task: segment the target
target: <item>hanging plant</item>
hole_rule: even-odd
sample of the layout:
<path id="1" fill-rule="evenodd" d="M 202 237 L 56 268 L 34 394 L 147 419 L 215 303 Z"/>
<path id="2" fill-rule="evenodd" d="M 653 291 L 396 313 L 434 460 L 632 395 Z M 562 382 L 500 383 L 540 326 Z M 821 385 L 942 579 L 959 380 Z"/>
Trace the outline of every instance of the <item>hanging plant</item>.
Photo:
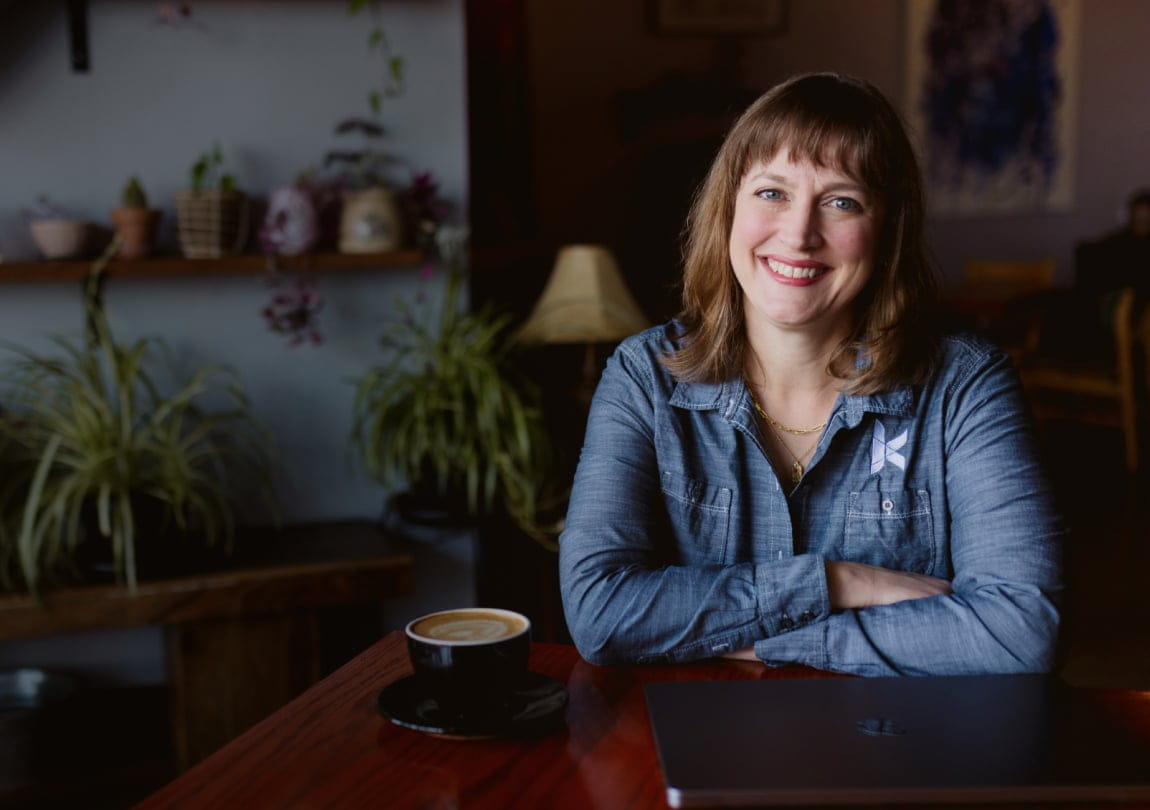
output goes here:
<path id="1" fill-rule="evenodd" d="M 371 90 L 368 95 L 369 106 L 373 114 L 377 116 L 381 113 L 383 99 L 401 96 L 405 90 L 405 62 L 403 56 L 395 53 L 392 49 L 384 29 L 378 21 L 380 16 L 380 0 L 350 0 L 347 4 L 347 15 L 355 16 L 366 10 L 373 16 L 375 22 L 369 31 L 367 39 L 369 50 L 378 52 L 384 63 L 382 86 Z"/>

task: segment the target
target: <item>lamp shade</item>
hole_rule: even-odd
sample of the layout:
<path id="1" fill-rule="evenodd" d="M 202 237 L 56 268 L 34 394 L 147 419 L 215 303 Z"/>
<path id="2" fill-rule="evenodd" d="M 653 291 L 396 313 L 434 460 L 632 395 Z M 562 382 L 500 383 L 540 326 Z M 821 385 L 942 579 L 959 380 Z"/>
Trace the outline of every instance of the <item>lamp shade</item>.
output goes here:
<path id="1" fill-rule="evenodd" d="M 523 342 L 555 343 L 586 343 L 618 341 L 647 327 L 649 323 L 628 289 L 609 250 L 601 245 L 569 245 L 560 249 L 555 265 L 544 289 L 525 324 L 516 335 Z"/>

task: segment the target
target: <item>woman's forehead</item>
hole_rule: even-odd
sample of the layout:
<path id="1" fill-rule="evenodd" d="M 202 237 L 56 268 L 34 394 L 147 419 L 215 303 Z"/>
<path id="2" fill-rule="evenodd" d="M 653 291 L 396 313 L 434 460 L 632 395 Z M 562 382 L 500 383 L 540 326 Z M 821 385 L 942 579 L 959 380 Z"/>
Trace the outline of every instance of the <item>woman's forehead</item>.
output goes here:
<path id="1" fill-rule="evenodd" d="M 823 173 L 836 174 L 861 186 L 866 186 L 859 173 L 840 159 L 840 155 L 828 154 L 829 150 L 824 150 L 820 153 L 807 154 L 802 151 L 793 151 L 788 145 L 781 145 L 777 148 L 748 154 L 741 172 L 741 178 L 745 180 L 753 174 L 766 171 L 769 167 L 773 170 L 788 170 L 792 168 L 800 169 L 811 166 Z"/>

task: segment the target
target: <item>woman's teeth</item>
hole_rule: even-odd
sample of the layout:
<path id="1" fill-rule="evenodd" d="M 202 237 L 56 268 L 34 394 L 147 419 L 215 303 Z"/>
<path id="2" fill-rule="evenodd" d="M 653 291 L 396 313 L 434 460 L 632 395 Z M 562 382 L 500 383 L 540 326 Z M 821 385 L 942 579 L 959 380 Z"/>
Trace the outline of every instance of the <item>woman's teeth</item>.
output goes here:
<path id="1" fill-rule="evenodd" d="M 790 278 L 809 279 L 826 272 L 826 268 L 804 267 L 795 267 L 777 260 L 767 258 L 767 263 L 772 272 Z"/>

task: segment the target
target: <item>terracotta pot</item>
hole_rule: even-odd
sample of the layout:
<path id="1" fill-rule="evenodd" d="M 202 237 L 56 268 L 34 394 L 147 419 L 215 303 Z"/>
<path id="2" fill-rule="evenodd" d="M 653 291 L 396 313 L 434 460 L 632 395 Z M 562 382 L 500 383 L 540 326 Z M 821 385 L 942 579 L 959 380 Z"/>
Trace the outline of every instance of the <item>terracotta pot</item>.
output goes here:
<path id="1" fill-rule="evenodd" d="M 124 259 L 143 258 L 151 255 L 157 228 L 162 213 L 159 209 L 118 208 L 112 210 L 109 215 L 115 231 L 120 237 L 121 243 L 116 256 Z"/>
<path id="2" fill-rule="evenodd" d="M 395 197 L 390 191 L 381 186 L 345 193 L 340 225 L 339 251 L 346 253 L 368 253 L 392 251 L 401 248 L 404 239 L 402 214 Z"/>

